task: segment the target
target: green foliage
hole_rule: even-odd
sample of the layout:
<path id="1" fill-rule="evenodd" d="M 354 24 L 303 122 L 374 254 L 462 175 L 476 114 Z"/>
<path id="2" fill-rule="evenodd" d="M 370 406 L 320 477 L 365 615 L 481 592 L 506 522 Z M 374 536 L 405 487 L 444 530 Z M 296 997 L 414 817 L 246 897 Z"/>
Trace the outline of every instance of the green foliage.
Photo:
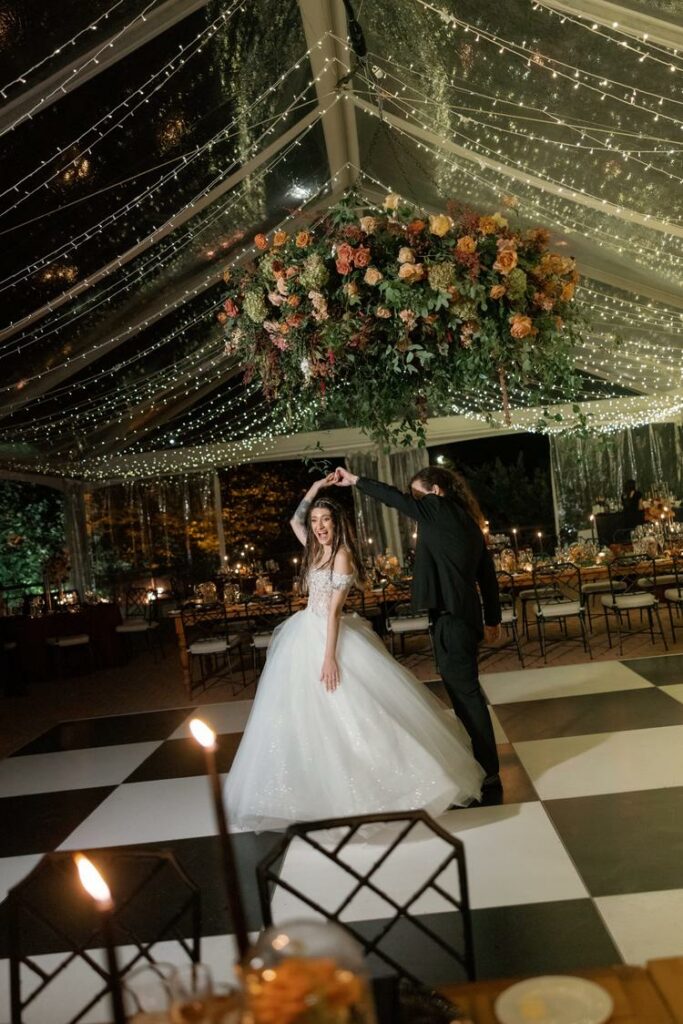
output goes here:
<path id="1" fill-rule="evenodd" d="M 552 524 L 554 520 L 552 493 L 549 469 L 536 467 L 531 475 L 527 472 L 522 451 L 516 461 L 510 464 L 502 462 L 500 458 L 473 466 L 462 465 L 461 468 L 484 510 L 496 527 L 512 526 L 527 527 Z"/>
<path id="2" fill-rule="evenodd" d="M 543 405 L 551 394 L 566 401 L 578 393 L 572 357 L 580 320 L 573 298 L 578 275 L 573 258 L 549 252 L 545 230 L 516 231 L 500 213 L 486 216 L 462 209 L 456 215 L 418 216 L 396 196 L 388 196 L 384 210 L 360 209 L 353 193 L 332 209 L 320 227 L 290 236 L 284 230 L 255 237 L 261 256 L 229 280 L 230 294 L 218 319 L 227 327 L 227 350 L 241 356 L 248 380 L 256 378 L 279 414 L 309 430 L 330 418 L 357 426 L 382 443 L 423 443 L 426 417 L 464 407 L 488 411 L 501 408 L 507 420 L 511 401 Z"/>
<path id="3" fill-rule="evenodd" d="M 62 552 L 65 543 L 63 499 L 61 493 L 49 488 L 18 482 L 6 481 L 0 483 L 0 587 L 29 586 L 41 583 L 43 570 L 47 561 Z"/>

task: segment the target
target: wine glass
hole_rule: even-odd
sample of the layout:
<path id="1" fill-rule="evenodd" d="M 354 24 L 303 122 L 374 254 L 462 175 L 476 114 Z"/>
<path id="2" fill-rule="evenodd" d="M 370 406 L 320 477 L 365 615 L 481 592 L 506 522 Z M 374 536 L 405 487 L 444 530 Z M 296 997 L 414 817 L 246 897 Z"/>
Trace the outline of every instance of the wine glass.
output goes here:
<path id="1" fill-rule="evenodd" d="M 143 966 L 125 976 L 123 982 L 123 990 L 124 1008 L 131 1024 L 168 1024 L 168 1015 L 171 1004 L 172 992 L 171 981 L 176 971 L 175 965 L 168 963 L 156 963 Z"/>

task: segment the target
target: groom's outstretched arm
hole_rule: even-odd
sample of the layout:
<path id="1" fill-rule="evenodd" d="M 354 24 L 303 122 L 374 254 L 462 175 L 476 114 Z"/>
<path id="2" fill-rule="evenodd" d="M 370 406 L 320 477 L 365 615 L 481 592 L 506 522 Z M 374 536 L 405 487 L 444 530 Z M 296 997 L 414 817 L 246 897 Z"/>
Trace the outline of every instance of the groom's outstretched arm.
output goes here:
<path id="1" fill-rule="evenodd" d="M 344 469 L 338 468 L 336 472 L 337 482 L 340 486 L 357 486 L 362 492 L 386 505 L 394 508 L 418 522 L 425 522 L 434 519 L 438 511 L 438 498 L 434 495 L 426 495 L 423 499 L 418 500 L 394 487 L 372 479 L 355 475 Z"/>

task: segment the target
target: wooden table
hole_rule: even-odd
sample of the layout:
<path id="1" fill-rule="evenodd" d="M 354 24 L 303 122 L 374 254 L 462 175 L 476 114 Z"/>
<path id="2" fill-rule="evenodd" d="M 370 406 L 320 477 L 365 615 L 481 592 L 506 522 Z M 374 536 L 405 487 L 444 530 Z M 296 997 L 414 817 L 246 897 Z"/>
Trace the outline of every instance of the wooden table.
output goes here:
<path id="1" fill-rule="evenodd" d="M 607 565 L 603 563 L 587 566 L 579 566 L 581 574 L 582 583 L 592 582 L 609 579 Z M 513 587 L 515 591 L 533 586 L 533 577 L 531 572 L 524 571 L 511 573 Z M 635 576 L 652 576 L 652 560 L 645 558 L 642 562 L 634 564 L 629 570 Z M 670 557 L 656 558 L 656 568 L 658 574 L 672 570 L 673 563 Z M 539 568 L 540 573 L 544 570 L 542 564 Z"/>
<path id="2" fill-rule="evenodd" d="M 621 1024 L 683 1024 L 683 956 L 650 961 L 645 968 L 626 965 L 562 972 L 594 981 L 608 991 L 614 1001 L 614 1011 L 609 1020 Z M 445 986 L 439 990 L 474 1024 L 499 1024 L 494 1012 L 495 999 L 501 993 L 521 978 L 509 978 Z"/>

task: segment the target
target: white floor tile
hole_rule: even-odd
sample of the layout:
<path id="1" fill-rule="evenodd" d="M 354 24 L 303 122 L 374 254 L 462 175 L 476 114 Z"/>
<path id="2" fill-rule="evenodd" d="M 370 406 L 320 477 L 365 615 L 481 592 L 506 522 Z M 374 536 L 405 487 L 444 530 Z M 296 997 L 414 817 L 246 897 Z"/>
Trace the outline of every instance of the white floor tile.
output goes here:
<path id="1" fill-rule="evenodd" d="M 253 704 L 253 700 L 246 700 L 242 701 L 226 702 L 198 706 L 176 730 L 169 738 L 173 739 L 190 737 L 189 723 L 192 718 L 199 717 L 208 724 L 219 734 L 239 733 L 243 731 Z"/>
<path id="2" fill-rule="evenodd" d="M 617 662 L 597 662 L 586 664 L 570 665 L 495 673 L 481 675 L 482 686 L 490 702 L 496 704 L 624 690 L 647 688 L 653 685 L 627 667 Z"/>
<path id="3" fill-rule="evenodd" d="M 643 964 L 650 959 L 680 956 L 683 949 L 683 940 L 681 934 L 681 922 L 683 918 L 683 889 L 619 895 L 596 898 L 595 902 L 625 962 L 632 964 Z"/>
<path id="4" fill-rule="evenodd" d="M 120 786 L 62 843 L 59 849 L 83 849 L 181 839 L 215 834 L 216 829 L 208 782 L 204 776 L 133 783 Z"/>
<path id="5" fill-rule="evenodd" d="M 58 976 L 24 1013 L 23 1024 L 52 1024 L 56 1021 L 70 1020 L 103 986 L 103 982 L 84 961 L 75 961 Z M 238 956 L 233 936 L 224 935 L 201 938 L 201 961 L 209 966 L 215 983 L 232 984 L 237 981 L 233 966 Z M 157 963 L 186 964 L 190 961 L 177 942 L 161 942 L 152 947 Z M 0 1021 L 6 1022 L 10 1020 L 9 961 L 0 961 Z M 82 1020 L 82 1024 L 100 1024 L 111 1019 L 110 1000 L 104 996 Z M 52 954 L 33 957 L 34 962 L 46 971 L 52 971 L 66 958 L 66 954 Z M 136 955 L 136 949 L 132 946 L 118 947 L 119 963 L 122 969 Z M 35 976 L 27 971 L 21 977 L 28 993 L 33 990 Z M 104 966 L 104 950 L 89 950 L 94 960 Z M 258 937 L 255 932 L 249 937 L 253 942 Z"/>
<path id="6" fill-rule="evenodd" d="M 101 747 L 96 747 L 3 759 L 0 763 L 0 797 L 4 797 L 78 789 L 120 784 L 160 745 L 158 741 Z"/>
<path id="7" fill-rule="evenodd" d="M 439 825 L 462 840 L 465 846 L 471 904 L 473 909 L 587 897 L 587 892 L 540 803 L 523 804 L 452 811 L 439 818 Z M 423 831 L 421 838 L 402 843 L 373 877 L 380 888 L 398 903 L 406 901 L 446 857 L 450 848 L 443 840 Z M 336 908 L 340 900 L 350 893 L 355 882 L 342 868 L 327 861 L 300 840 L 291 844 L 282 871 L 282 877 L 325 909 Z M 391 906 L 378 895 L 364 891 L 356 896 L 342 915 L 342 920 L 366 920 L 391 916 Z M 367 871 L 386 842 L 382 833 L 346 847 L 343 855 L 346 863 L 360 873 Z M 278 888 L 273 904 L 274 920 L 281 921 L 310 913 L 305 904 Z M 415 913 L 439 913 L 452 910 L 452 906 L 436 893 L 429 892 L 414 904 Z M 457 873 L 452 865 L 441 875 L 440 884 L 447 892 L 458 895 Z"/>
<path id="8" fill-rule="evenodd" d="M 0 903 L 4 900 L 9 889 L 24 879 L 42 858 L 42 854 L 28 854 L 16 856 L 0 858 Z"/>
<path id="9" fill-rule="evenodd" d="M 683 703 L 683 683 L 678 683 L 676 684 L 669 684 L 658 687 L 659 689 L 665 692 L 674 699 L 682 703 Z"/>
<path id="10" fill-rule="evenodd" d="M 679 786 L 683 785 L 683 725 L 515 743 L 515 749 L 542 800 Z"/>

